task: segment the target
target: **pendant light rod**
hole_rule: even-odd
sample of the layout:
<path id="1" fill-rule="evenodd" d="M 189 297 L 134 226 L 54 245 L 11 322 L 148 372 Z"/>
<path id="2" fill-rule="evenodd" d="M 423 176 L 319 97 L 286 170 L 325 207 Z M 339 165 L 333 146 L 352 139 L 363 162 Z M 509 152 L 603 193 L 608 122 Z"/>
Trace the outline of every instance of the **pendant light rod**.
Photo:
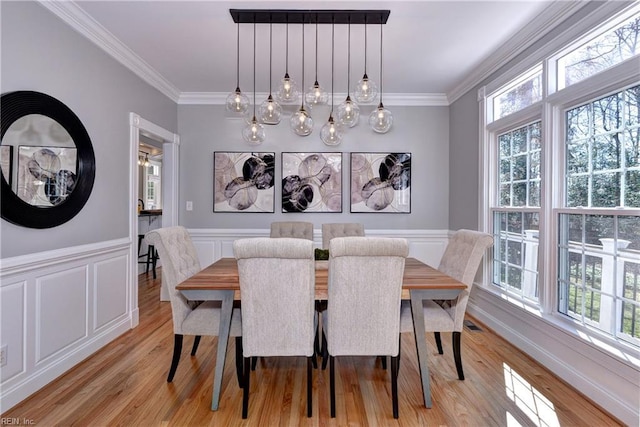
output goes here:
<path id="1" fill-rule="evenodd" d="M 382 104 L 383 88 L 383 74 L 382 76 L 383 70 L 383 28 L 381 24 L 380 27 L 380 78 L 380 83 L 379 81 L 380 87 L 380 104 Z"/>
<path id="2" fill-rule="evenodd" d="M 301 86 L 302 90 L 301 103 L 301 108 L 304 108 L 304 103 L 305 99 L 304 92 L 305 88 L 304 84 L 305 62 L 305 35 L 304 22 L 302 22 L 302 69 Z"/>
<path id="3" fill-rule="evenodd" d="M 269 63 L 269 96 L 271 96 L 272 90 L 272 23 L 269 24 L 270 34 Z"/>
<path id="4" fill-rule="evenodd" d="M 353 24 L 386 24 L 391 10 L 339 10 L 317 9 L 313 10 L 279 9 L 229 9 L 230 13 L 235 23 L 253 23 L 264 24 L 268 23 L 281 24 L 289 23 L 298 24 L 305 23 L 334 24 L 348 24 L 349 22 Z"/>
<path id="5" fill-rule="evenodd" d="M 288 60 L 289 54 L 288 56 L 289 44 L 289 23 L 287 19 L 286 26 L 286 38 L 285 63 L 285 75 L 288 75 Z"/>
<path id="6" fill-rule="evenodd" d="M 237 76 L 236 83 L 237 81 L 236 87 L 236 91 L 240 90 L 239 89 L 239 78 L 240 70 L 239 72 L 240 60 L 240 45 L 239 47 L 240 41 L 240 25 L 238 22 L 237 27 L 237 68 L 236 66 L 237 74 L 236 72 Z"/>
<path id="7" fill-rule="evenodd" d="M 335 37 L 335 25 L 336 24 L 332 23 L 332 45 L 331 68 L 331 105 L 330 116 L 333 116 L 334 106 L 334 59 Z"/>
<path id="8" fill-rule="evenodd" d="M 348 25 L 348 54 L 347 75 L 347 97 L 349 97 L 350 93 L 350 49 L 351 45 L 350 41 L 351 37 L 351 23 L 349 20 Z"/>
<path id="9" fill-rule="evenodd" d="M 364 49 L 364 74 L 366 77 L 367 73 L 367 53 L 368 47 L 367 28 L 367 23 L 365 18 L 364 31 L 365 38 Z"/>
<path id="10" fill-rule="evenodd" d="M 318 24 L 316 20 L 315 29 L 315 80 L 317 83 L 318 79 Z"/>
<path id="11" fill-rule="evenodd" d="M 254 21 L 253 28 L 253 118 L 255 121 L 256 115 L 255 113 L 256 109 L 256 24 Z"/>

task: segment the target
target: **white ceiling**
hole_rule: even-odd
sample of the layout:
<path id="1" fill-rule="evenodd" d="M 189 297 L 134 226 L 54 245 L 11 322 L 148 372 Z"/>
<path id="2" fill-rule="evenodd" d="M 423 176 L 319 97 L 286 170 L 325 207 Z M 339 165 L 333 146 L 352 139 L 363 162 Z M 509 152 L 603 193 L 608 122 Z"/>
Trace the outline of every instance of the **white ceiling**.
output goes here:
<path id="1" fill-rule="evenodd" d="M 384 27 L 384 94 L 436 96 L 451 100 L 476 79 L 482 77 L 547 31 L 554 20 L 558 20 L 576 2 L 526 1 L 326 1 L 91 1 L 61 2 L 57 5 L 44 5 L 50 9 L 65 9 L 81 19 L 84 33 L 100 33 L 98 45 L 112 39 L 110 50 L 125 51 L 122 55 L 156 81 L 177 100 L 186 95 L 223 95 L 234 89 L 236 81 L 236 27 L 229 13 L 229 8 L 268 9 L 387 9 L 391 10 L 388 22 Z M 257 25 L 256 92 L 267 92 L 269 88 L 269 25 Z M 335 92 L 345 93 L 347 89 L 347 25 L 338 25 L 335 29 Z M 247 93 L 252 92 L 252 24 L 243 24 L 240 28 L 240 87 Z M 330 90 L 331 80 L 331 26 L 319 25 L 319 78 L 321 85 Z M 351 32 L 351 87 L 364 72 L 364 25 L 353 25 Z M 273 25 L 273 89 L 285 71 L 285 25 Z M 380 39 L 380 25 L 369 25 L 368 30 L 367 72 L 372 80 L 379 81 Z M 301 25 L 289 25 L 289 73 L 296 81 L 301 82 Z M 305 25 L 305 87 L 313 83 L 314 71 L 315 26 Z"/>

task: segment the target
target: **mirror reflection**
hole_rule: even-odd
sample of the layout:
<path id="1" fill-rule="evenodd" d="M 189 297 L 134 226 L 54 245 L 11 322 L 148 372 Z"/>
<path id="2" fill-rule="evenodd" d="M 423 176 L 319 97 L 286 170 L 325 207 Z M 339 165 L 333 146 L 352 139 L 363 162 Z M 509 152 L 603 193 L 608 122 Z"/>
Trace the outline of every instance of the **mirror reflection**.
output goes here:
<path id="1" fill-rule="evenodd" d="M 77 148 L 68 131 L 56 121 L 47 116 L 39 114 L 30 114 L 22 117 L 11 124 L 2 138 L 0 149 L 0 167 L 4 178 L 12 190 L 20 199 L 33 206 L 42 207 L 50 207 L 59 205 L 65 202 L 75 187 L 77 179 Z"/>

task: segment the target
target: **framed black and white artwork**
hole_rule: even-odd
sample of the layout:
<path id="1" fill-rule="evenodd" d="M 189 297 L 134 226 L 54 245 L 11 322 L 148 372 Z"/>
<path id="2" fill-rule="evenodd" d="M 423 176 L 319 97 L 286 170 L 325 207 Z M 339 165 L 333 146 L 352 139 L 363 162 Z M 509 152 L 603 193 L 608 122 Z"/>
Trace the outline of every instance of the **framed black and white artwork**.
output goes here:
<path id="1" fill-rule="evenodd" d="M 214 201 L 213 212 L 240 212 L 273 213 L 275 209 L 274 198 L 275 189 L 274 185 L 275 175 L 275 153 L 233 152 L 214 152 Z"/>
<path id="2" fill-rule="evenodd" d="M 350 204 L 352 213 L 411 213 L 411 153 L 375 153 L 355 152 L 351 154 Z"/>
<path id="3" fill-rule="evenodd" d="M 337 213 L 342 212 L 342 153 L 337 152 L 323 153 L 306 153 L 282 152 L 282 212 L 332 212 Z"/>

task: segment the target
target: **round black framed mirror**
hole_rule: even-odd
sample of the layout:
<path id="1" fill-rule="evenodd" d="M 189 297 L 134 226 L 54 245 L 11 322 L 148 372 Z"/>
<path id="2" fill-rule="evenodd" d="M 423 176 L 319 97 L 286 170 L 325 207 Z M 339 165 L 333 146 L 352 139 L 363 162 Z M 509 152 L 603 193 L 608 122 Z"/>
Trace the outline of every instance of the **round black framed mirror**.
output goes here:
<path id="1" fill-rule="evenodd" d="M 2 178 L 0 184 L 1 218 L 17 225 L 41 229 L 55 227 L 68 221 L 78 214 L 89 198 L 95 180 L 95 157 L 90 137 L 80 120 L 66 105 L 49 95 L 32 91 L 18 91 L 2 94 L 0 101 L 1 117 L 0 166 Z"/>

